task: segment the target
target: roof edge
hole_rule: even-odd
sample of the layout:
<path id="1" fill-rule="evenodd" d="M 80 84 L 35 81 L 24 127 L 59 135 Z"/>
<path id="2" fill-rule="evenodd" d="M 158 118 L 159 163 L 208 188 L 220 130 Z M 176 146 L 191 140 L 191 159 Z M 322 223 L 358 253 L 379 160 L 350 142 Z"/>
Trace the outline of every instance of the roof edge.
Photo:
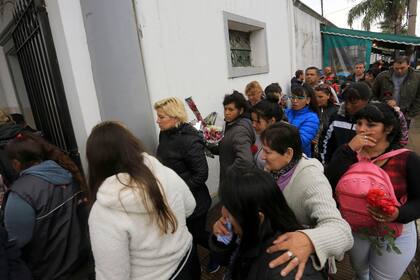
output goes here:
<path id="1" fill-rule="evenodd" d="M 293 1 L 293 5 L 302 11 L 308 14 L 321 21 L 323 24 L 335 27 L 337 27 L 336 25 L 327 19 L 311 8 L 305 4 L 298 0 L 291 0 Z"/>

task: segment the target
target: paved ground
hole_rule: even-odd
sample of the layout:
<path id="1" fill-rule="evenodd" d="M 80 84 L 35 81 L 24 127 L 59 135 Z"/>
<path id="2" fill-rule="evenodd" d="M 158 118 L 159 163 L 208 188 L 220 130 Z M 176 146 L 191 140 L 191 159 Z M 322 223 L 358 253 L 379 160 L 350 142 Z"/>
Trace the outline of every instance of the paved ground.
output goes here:
<path id="1" fill-rule="evenodd" d="M 205 249 L 199 246 L 199 255 L 202 266 L 203 273 L 201 279 L 204 280 L 223 280 L 223 274 L 224 270 L 223 268 L 214 274 L 210 274 L 206 273 L 206 265 L 208 261 L 208 251 Z M 354 275 L 351 267 L 349 262 L 348 255 L 342 262 L 338 262 L 337 265 L 338 273 L 332 278 L 335 280 L 352 280 Z M 208 224 L 207 226 L 209 230 L 211 225 L 212 225 L 214 221 L 218 218 L 220 211 L 220 206 L 214 206 L 210 211 L 208 217 Z M 414 276 L 414 267 L 410 266 L 405 275 L 400 279 L 405 280 L 419 280 L 418 276 Z"/>

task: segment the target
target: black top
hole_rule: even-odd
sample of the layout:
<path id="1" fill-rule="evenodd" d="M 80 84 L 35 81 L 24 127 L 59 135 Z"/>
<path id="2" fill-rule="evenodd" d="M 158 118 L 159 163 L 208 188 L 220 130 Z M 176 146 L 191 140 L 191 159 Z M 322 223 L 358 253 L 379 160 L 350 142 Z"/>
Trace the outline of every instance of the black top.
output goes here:
<path id="1" fill-rule="evenodd" d="M 340 107 L 338 111 L 330 117 L 329 126 L 325 128 L 323 136 L 321 142 L 322 148 L 320 152 L 323 165 L 324 164 L 328 164 L 330 161 L 335 150 L 342 145 L 347 143 L 355 136 L 356 120 L 351 116 L 345 112 L 345 104 L 343 103 Z"/>
<path id="2" fill-rule="evenodd" d="M 32 238 L 22 249 L 22 257 L 26 262 L 30 269 L 35 280 L 40 279 L 44 280 L 59 279 L 67 277 L 76 271 L 82 265 L 86 263 L 90 255 L 90 246 L 88 243 L 87 220 L 87 213 L 85 205 L 82 199 L 82 194 L 77 184 L 73 183 L 68 185 L 55 185 L 41 178 L 31 175 L 21 175 L 14 183 L 10 190 L 26 201 L 34 210 L 36 219 Z"/>
<path id="3" fill-rule="evenodd" d="M 8 241 L 8 235 L 5 228 L 0 224 L 0 279 L 5 280 L 12 280 L 16 279 L 23 280 L 31 280 L 32 278 L 31 273 L 24 262 L 20 258 L 20 251 L 18 247 L 14 241 Z"/>
<path id="4" fill-rule="evenodd" d="M 406 175 L 407 197 L 407 202 L 399 208 L 399 215 L 396 222 L 403 223 L 407 223 L 420 217 L 420 177 L 418 176 L 418 172 L 420 164 L 420 157 L 413 152 L 410 152 L 406 161 Z M 330 162 L 325 169 L 325 174 L 329 181 L 334 191 L 337 184 L 340 179 L 349 168 L 350 166 L 358 161 L 356 153 L 346 144 L 338 148 L 334 154 Z"/>
<path id="5" fill-rule="evenodd" d="M 186 183 L 190 189 L 196 201 L 196 207 L 192 217 L 202 214 L 208 211 L 211 203 L 211 198 L 207 187 L 205 183 L 208 177 L 208 166 L 204 150 L 205 147 L 203 139 L 199 134 L 198 131 L 189 124 L 184 123 L 177 127 L 160 132 L 159 139 L 159 145 L 157 151 L 157 157 L 163 164 L 176 172 Z"/>
<path id="6" fill-rule="evenodd" d="M 273 260 L 282 255 L 286 251 L 280 251 L 269 255 L 266 250 L 281 233 L 272 233 L 265 238 L 262 243 L 256 244 L 253 248 L 239 254 L 237 246 L 236 235 L 229 245 L 225 245 L 217 241 L 216 237 L 213 235 L 210 241 L 210 249 L 216 253 L 220 258 L 225 260 L 230 258 L 232 255 L 234 256 L 229 265 L 227 273 L 228 277 L 225 277 L 225 280 L 237 280 L 241 279 L 252 280 L 294 280 L 296 275 L 297 269 L 292 270 L 286 277 L 281 276 L 281 271 L 286 267 L 288 263 L 286 263 L 274 268 L 269 268 L 269 263 Z M 316 280 L 327 279 L 322 271 L 316 271 L 313 266 L 311 259 L 309 259 L 304 270 L 303 279 Z M 237 266 L 240 275 L 233 275 L 231 274 L 233 266 Z"/>

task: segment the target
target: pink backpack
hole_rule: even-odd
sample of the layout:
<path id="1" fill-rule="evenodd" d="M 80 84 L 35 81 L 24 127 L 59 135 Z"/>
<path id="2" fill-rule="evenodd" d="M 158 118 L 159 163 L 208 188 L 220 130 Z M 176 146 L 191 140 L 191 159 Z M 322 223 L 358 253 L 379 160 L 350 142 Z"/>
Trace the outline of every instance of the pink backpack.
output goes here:
<path id="1" fill-rule="evenodd" d="M 382 189 L 387 195 L 387 197 L 394 201 L 394 206 L 400 206 L 401 204 L 397 199 L 394 192 L 394 188 L 388 175 L 382 168 L 374 164 L 374 162 L 387 159 L 410 150 L 406 149 L 399 149 L 384 154 L 371 161 L 358 157 L 359 161 L 351 166 L 341 178 L 337 185 L 335 194 L 339 205 L 339 209 L 343 217 L 350 225 L 354 232 L 365 232 L 371 228 L 376 234 L 383 235 L 387 232 L 376 232 L 375 228 L 377 228 L 378 222 L 372 218 L 367 209 L 367 203 L 366 195 L 370 189 Z M 401 233 L 402 229 L 402 224 L 398 223 L 381 223 L 384 229 L 395 231 L 394 237 L 398 237 Z M 405 203 L 405 201 L 400 202 Z"/>

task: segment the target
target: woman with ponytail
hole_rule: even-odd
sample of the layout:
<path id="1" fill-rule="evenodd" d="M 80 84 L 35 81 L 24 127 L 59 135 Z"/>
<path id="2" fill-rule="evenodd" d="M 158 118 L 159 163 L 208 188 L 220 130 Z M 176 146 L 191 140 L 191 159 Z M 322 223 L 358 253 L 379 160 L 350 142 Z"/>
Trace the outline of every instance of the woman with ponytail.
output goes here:
<path id="1" fill-rule="evenodd" d="M 126 128 L 122 124 L 115 122 L 105 122 L 95 126 L 88 139 L 86 150 L 89 167 L 89 184 L 93 205 L 89 218 L 89 228 L 95 262 L 96 279 L 114 280 L 119 279 L 200 279 L 200 269 L 195 249 L 193 248 L 192 237 L 186 225 L 186 218 L 193 213 L 196 203 L 186 183 L 171 169 L 163 165 L 155 158 L 146 153 L 141 142 Z"/>
<path id="2" fill-rule="evenodd" d="M 257 167 L 264 170 L 265 164 L 265 160 L 262 159 L 262 148 L 263 146 L 260 139 L 260 136 L 267 127 L 272 124 L 281 121 L 285 119 L 284 113 L 278 102 L 278 97 L 274 95 L 269 93 L 264 100 L 261 101 L 254 106 L 253 107 L 251 113 L 252 125 L 255 130 L 256 134 L 256 140 L 253 146 L 252 150 L 254 157 L 255 162 Z"/>
<path id="3" fill-rule="evenodd" d="M 60 150 L 40 137 L 29 133 L 20 133 L 6 145 L 5 152 L 19 176 L 10 188 L 5 205 L 5 211 L 4 222 L 9 235 L 9 239 L 15 241 L 22 251 L 22 259 L 27 263 L 34 279 L 88 279 L 86 267 L 90 253 L 90 248 L 87 235 L 87 218 L 85 205 L 86 201 L 84 194 L 86 184 L 78 168 L 71 159 Z"/>

